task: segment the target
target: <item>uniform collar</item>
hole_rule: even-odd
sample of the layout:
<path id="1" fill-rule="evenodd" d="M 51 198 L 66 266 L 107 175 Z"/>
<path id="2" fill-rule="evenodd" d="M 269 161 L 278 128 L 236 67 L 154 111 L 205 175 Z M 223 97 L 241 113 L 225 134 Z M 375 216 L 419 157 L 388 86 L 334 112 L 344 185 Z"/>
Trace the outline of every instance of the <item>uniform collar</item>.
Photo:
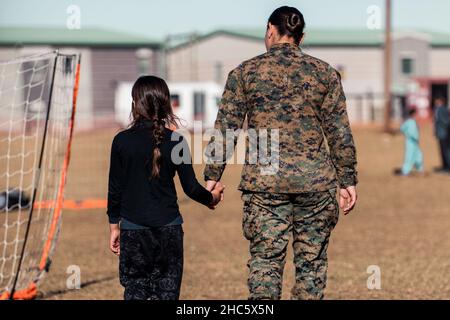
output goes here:
<path id="1" fill-rule="evenodd" d="M 300 51 L 301 53 L 301 49 L 298 45 L 290 43 L 278 43 L 276 44 L 275 44 L 270 48 L 269 52 L 278 52 L 295 51 Z"/>

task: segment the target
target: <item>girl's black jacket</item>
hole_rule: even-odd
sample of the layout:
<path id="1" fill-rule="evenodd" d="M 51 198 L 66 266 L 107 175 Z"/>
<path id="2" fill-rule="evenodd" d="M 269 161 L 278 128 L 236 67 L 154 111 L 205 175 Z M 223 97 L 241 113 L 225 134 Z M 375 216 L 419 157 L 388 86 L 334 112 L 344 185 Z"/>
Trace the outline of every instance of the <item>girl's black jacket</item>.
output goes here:
<path id="1" fill-rule="evenodd" d="M 179 134 L 168 129 L 165 130 L 164 138 L 160 147 L 162 155 L 162 162 L 159 180 L 151 177 L 154 142 L 152 135 L 152 122 L 142 121 L 131 128 L 117 134 L 112 143 L 110 164 L 107 213 L 111 224 L 116 224 L 123 218 L 141 226 L 156 227 L 166 225 L 180 216 L 174 179 L 175 173 L 178 173 L 184 191 L 191 199 L 208 206 L 212 201 L 212 194 L 197 182 L 192 165 L 191 155 L 185 139 Z"/>

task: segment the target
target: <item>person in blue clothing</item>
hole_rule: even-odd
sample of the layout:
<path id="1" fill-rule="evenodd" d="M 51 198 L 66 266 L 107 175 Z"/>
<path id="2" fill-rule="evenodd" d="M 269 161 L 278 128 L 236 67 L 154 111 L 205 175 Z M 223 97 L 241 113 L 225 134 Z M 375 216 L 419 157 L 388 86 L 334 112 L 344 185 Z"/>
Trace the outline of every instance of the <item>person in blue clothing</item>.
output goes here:
<path id="1" fill-rule="evenodd" d="M 402 133 L 405 137 L 405 148 L 404 163 L 401 169 L 398 173 L 404 176 L 409 176 L 414 169 L 421 173 L 425 172 L 423 163 L 424 161 L 423 154 L 420 147 L 419 142 L 420 133 L 418 125 L 415 119 L 416 109 L 409 109 L 409 117 L 405 120 L 400 129 Z"/>

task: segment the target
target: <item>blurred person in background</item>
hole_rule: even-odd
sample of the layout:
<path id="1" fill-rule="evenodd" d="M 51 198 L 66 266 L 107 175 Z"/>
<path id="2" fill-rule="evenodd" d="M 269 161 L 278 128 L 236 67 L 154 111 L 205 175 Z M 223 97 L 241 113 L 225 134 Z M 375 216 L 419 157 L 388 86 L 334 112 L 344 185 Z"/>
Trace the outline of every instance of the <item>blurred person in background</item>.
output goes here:
<path id="1" fill-rule="evenodd" d="M 292 299 L 323 299 L 327 278 L 327 251 L 331 233 L 337 223 L 339 215 L 339 205 L 347 215 L 355 206 L 357 194 L 356 152 L 346 110 L 346 102 L 339 73 L 327 63 L 304 53 L 299 47 L 304 35 L 305 22 L 302 13 L 295 8 L 284 6 L 275 10 L 269 18 L 265 39 L 268 52 L 245 62 L 230 72 L 219 109 L 215 127 L 224 136 L 228 130 L 240 130 L 247 116 L 249 130 L 260 132 L 265 129 L 271 134 L 279 133 L 279 150 L 275 154 L 279 161 L 279 169 L 269 175 L 261 173 L 267 166 L 260 158 L 256 164 L 245 163 L 239 189 L 243 192 L 242 197 L 244 203 L 243 232 L 250 245 L 248 288 L 252 300 L 281 299 L 284 266 L 289 238 L 293 234 L 294 261 L 296 272 L 296 282 L 292 291 Z M 207 148 L 208 163 L 204 172 L 208 190 L 212 190 L 221 179 L 228 157 L 232 156 L 233 150 L 227 150 L 227 141 L 222 145 L 213 138 Z M 209 150 L 225 150 L 222 160 Z M 339 203 L 336 199 L 339 187 Z M 259 143 L 258 148 L 266 148 Z"/>
<path id="2" fill-rule="evenodd" d="M 417 111 L 414 107 L 408 111 L 408 117 L 406 121 L 401 126 L 400 130 L 403 134 L 405 138 L 405 147 L 404 162 L 403 167 L 395 172 L 396 174 L 405 176 L 409 176 L 414 168 L 419 172 L 422 173 L 424 172 L 423 158 L 423 154 L 420 147 L 419 143 L 419 139 L 420 135 L 419 128 L 417 122 L 415 118 Z"/>
<path id="3" fill-rule="evenodd" d="M 435 108 L 434 115 L 435 135 L 438 140 L 439 144 L 441 157 L 442 161 L 442 167 L 435 170 L 438 172 L 450 173 L 450 131 L 450 117 L 448 107 L 444 98 L 440 97 L 435 99 L 434 104 Z"/>

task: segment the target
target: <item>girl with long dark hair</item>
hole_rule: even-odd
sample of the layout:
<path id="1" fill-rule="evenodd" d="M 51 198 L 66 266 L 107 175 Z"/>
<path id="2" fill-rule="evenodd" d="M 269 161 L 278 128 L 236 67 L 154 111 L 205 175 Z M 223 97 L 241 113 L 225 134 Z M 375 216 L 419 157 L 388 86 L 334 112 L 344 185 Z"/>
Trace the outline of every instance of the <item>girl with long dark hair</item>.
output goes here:
<path id="1" fill-rule="evenodd" d="M 148 300 L 175 300 L 179 298 L 183 267 L 183 233 L 182 226 L 183 220 L 178 207 L 174 177 L 177 172 L 184 192 L 192 199 L 213 209 L 221 199 L 224 187 L 220 185 L 210 193 L 198 183 L 193 169 L 188 145 L 182 136 L 167 128 L 176 126 L 177 122 L 171 106 L 169 90 L 164 80 L 153 76 L 143 76 L 136 81 L 132 90 L 132 121 L 130 128 L 117 134 L 112 143 L 109 179 L 108 208 L 110 227 L 110 249 L 120 257 L 120 281 L 125 289 L 124 297 L 127 301 L 131 299 Z"/>

